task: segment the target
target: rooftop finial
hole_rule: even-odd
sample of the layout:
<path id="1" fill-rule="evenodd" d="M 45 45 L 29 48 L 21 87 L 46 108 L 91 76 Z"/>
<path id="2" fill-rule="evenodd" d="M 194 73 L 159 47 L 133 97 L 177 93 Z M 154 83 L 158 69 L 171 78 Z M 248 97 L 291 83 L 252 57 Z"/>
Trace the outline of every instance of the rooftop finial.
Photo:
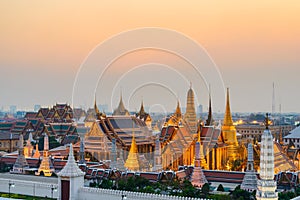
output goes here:
<path id="1" fill-rule="evenodd" d="M 266 113 L 265 123 L 266 129 L 269 129 L 269 121 L 270 123 L 269 118 L 269 113 Z"/>

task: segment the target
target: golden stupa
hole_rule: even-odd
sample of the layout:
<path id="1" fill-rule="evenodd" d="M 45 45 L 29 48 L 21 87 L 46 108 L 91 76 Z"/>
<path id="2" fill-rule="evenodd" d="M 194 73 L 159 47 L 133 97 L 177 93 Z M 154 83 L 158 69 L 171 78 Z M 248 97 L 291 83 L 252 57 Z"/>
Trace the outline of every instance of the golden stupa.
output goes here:
<path id="1" fill-rule="evenodd" d="M 138 151 L 135 139 L 134 133 L 133 132 L 132 139 L 130 150 L 126 161 L 124 166 L 129 170 L 134 171 L 138 171 L 140 169 L 139 162 L 139 158 Z"/>
<path id="2" fill-rule="evenodd" d="M 236 160 L 236 159 L 238 156 L 238 143 L 236 135 L 236 129 L 233 123 L 230 107 L 229 92 L 229 88 L 227 88 L 227 95 L 226 108 L 223 125 L 222 126 L 222 130 L 225 142 L 228 146 L 227 154 L 230 161 L 231 160 Z"/>

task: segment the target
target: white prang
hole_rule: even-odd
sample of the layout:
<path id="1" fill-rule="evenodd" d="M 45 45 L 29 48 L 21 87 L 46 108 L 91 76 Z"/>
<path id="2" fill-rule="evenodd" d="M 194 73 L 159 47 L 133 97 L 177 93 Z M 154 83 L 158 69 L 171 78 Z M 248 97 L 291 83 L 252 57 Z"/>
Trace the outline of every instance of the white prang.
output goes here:
<path id="1" fill-rule="evenodd" d="M 267 127 L 262 136 L 261 142 L 260 161 L 260 178 L 257 183 L 257 191 L 256 196 L 257 200 L 268 200 L 272 199 L 273 200 L 278 199 L 278 194 L 276 191 L 276 187 L 277 189 L 276 183 L 274 180 L 274 155 L 273 138 L 271 133 L 269 129 Z"/>

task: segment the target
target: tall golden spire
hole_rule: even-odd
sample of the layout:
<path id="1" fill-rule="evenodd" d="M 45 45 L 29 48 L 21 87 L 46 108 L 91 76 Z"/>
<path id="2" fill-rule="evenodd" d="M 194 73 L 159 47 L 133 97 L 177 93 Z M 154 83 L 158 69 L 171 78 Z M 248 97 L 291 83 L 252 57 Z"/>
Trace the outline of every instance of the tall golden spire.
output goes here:
<path id="1" fill-rule="evenodd" d="M 128 170 L 137 171 L 139 170 L 140 166 L 139 166 L 138 149 L 137 147 L 135 138 L 134 133 L 134 127 L 133 125 L 132 134 L 132 140 L 130 150 L 126 161 L 124 165 Z M 134 126 L 134 121 L 133 124 Z"/>
<path id="2" fill-rule="evenodd" d="M 233 126 L 233 122 L 230 108 L 230 104 L 229 93 L 229 88 L 227 88 L 227 95 L 226 106 L 226 110 L 225 112 L 223 125 L 226 126 Z"/>
<path id="3" fill-rule="evenodd" d="M 233 124 L 230 107 L 229 93 L 229 89 L 227 87 L 227 95 L 226 108 L 223 125 L 222 127 L 222 131 L 224 138 L 225 142 L 228 146 L 227 147 L 227 152 L 228 160 L 233 161 L 237 159 L 239 155 L 238 148 L 238 143 L 237 139 L 235 126 Z"/>

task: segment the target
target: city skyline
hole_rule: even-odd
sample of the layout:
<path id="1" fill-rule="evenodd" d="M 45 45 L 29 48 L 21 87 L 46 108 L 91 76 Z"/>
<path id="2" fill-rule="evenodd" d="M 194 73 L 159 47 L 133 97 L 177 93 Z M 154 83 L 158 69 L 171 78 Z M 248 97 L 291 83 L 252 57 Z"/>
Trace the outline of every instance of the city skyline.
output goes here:
<path id="1" fill-rule="evenodd" d="M 189 4 L 170 1 L 161 2 L 157 1 L 147 2 L 134 1 L 128 2 L 117 2 L 103 1 L 90 5 L 71 1 L 57 2 L 8 2 L 1 2 L 0 36 L 1 50 L 0 60 L 1 70 L 0 81 L 1 87 L 0 106 L 16 105 L 20 108 L 32 108 L 34 104 L 50 106 L 58 102 L 72 104 L 72 89 L 76 75 L 81 65 L 90 52 L 100 43 L 121 32 L 144 27 L 155 27 L 173 30 L 192 38 L 206 50 L 219 69 L 224 82 L 224 87 L 230 87 L 232 112 L 271 112 L 272 106 L 272 84 L 275 83 L 276 111 L 279 112 L 279 103 L 283 112 L 300 112 L 300 108 L 297 104 L 300 98 L 300 94 L 296 92 L 300 81 L 298 77 L 300 60 L 297 54 L 300 50 L 300 29 L 298 25 L 300 21 L 298 12 L 300 5 L 296 0 L 285 3 L 277 1 L 225 2 L 202 2 L 194 1 Z M 139 93 L 130 102 L 131 89 L 127 91 L 127 85 L 122 88 L 123 98 L 131 111 L 138 110 L 142 99 L 148 107 L 157 104 L 164 105 L 166 110 L 170 112 L 175 109 L 178 96 L 182 107 L 185 107 L 186 94 L 189 87 L 189 81 L 192 81 L 197 103 L 203 105 L 203 111 L 207 111 L 208 99 L 208 91 L 203 82 L 193 75 L 191 71 L 187 70 L 186 80 L 180 80 L 177 88 L 173 89 L 177 97 L 163 96 L 164 90 L 160 91 L 156 88 L 146 88 L 143 92 Z M 188 68 L 181 60 L 169 54 L 162 52 L 147 50 L 129 55 L 115 63 L 110 77 L 117 80 L 119 71 L 132 69 L 137 64 L 147 64 L 153 60 L 160 64 L 163 59 L 170 66 L 184 71 Z M 116 88 L 112 96 L 100 95 L 108 91 L 97 90 L 98 104 L 111 104 L 110 112 L 118 105 L 120 88 Z M 225 99 L 216 98 L 213 94 L 212 99 L 214 112 L 223 112 L 225 104 Z M 93 98 L 82 103 L 86 108 L 92 106 Z M 135 71 L 137 76 L 145 77 L 145 71 L 142 69 Z M 168 69 L 155 65 L 159 72 L 169 73 Z M 174 83 L 174 78 L 166 78 L 169 84 Z M 110 88 L 110 82 L 106 82 L 105 88 Z M 156 98 L 146 94 L 154 94 L 157 93 Z"/>

